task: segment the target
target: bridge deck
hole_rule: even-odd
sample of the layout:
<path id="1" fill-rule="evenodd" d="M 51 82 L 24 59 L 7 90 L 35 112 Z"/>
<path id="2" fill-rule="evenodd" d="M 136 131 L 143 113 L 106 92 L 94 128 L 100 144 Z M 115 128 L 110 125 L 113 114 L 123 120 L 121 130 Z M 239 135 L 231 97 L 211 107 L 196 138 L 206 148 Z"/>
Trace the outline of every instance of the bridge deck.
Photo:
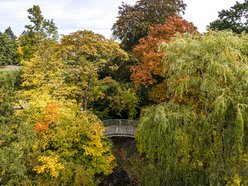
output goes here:
<path id="1" fill-rule="evenodd" d="M 103 122 L 106 127 L 105 134 L 110 137 L 127 137 L 134 138 L 135 136 L 137 126 L 138 122 L 138 121 L 127 120 L 121 119 L 115 119 L 111 120 L 104 120 Z"/>

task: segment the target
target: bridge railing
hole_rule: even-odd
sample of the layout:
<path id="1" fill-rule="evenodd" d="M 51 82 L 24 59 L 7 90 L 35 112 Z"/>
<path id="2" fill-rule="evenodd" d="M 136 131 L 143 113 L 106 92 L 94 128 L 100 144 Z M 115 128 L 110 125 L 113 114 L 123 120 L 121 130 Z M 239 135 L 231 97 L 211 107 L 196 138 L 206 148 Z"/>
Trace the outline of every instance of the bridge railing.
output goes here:
<path id="1" fill-rule="evenodd" d="M 102 121 L 106 127 L 109 126 L 115 125 L 120 126 L 128 125 L 129 126 L 136 126 L 137 128 L 138 122 L 137 120 L 119 119 L 107 119 L 109 120 L 104 120 Z"/>
<path id="2" fill-rule="evenodd" d="M 121 136 L 128 137 L 135 137 L 136 130 L 137 129 L 133 127 L 131 128 L 129 127 L 125 128 L 121 128 L 113 127 L 112 129 L 112 127 L 108 129 L 103 133 L 106 135 L 110 137 L 116 137 L 120 136 L 121 138 Z"/>
<path id="3" fill-rule="evenodd" d="M 105 134 L 106 135 L 110 137 L 129 137 L 134 138 L 135 136 L 136 130 L 138 123 L 139 122 L 134 120 L 120 119 L 110 119 L 108 120 L 103 120 L 104 126 L 106 127 Z"/>

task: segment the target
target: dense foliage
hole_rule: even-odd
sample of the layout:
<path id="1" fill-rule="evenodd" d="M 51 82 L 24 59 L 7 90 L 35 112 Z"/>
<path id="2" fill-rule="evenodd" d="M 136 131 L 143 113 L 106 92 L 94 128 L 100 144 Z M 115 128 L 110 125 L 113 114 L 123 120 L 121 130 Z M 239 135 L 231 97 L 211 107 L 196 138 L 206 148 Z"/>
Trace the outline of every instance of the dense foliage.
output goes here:
<path id="1" fill-rule="evenodd" d="M 248 35 L 235 36 L 233 33 L 219 32 L 210 32 L 203 35 L 185 36 L 179 36 L 170 43 L 161 45 L 161 50 L 166 51 L 166 55 L 162 62 L 163 68 L 167 81 L 167 85 L 166 96 L 170 99 L 162 104 L 148 108 L 144 111 L 140 120 L 137 137 L 138 143 L 138 147 L 141 153 L 145 153 L 150 162 L 147 168 L 151 174 L 144 181 L 144 185 L 169 185 L 173 182 L 173 185 L 248 185 L 248 166 L 247 168 L 248 142 L 247 109 L 248 103 L 247 96 L 248 66 L 247 47 Z"/>
<path id="2" fill-rule="evenodd" d="M 115 165 L 114 160 L 108 140 L 103 135 L 104 128 L 99 119 L 90 112 L 81 112 L 75 105 L 71 103 L 53 100 L 50 96 L 42 95 L 29 102 L 29 108 L 18 114 L 28 116 L 26 122 L 33 126 L 33 130 L 35 134 L 35 140 L 32 146 L 32 153 L 30 154 L 33 161 L 30 162 L 32 170 L 37 173 L 37 180 L 42 185 L 44 184 L 69 185 L 73 183 L 79 185 L 88 185 L 94 181 L 94 175 L 102 173 L 105 174 L 109 174 Z"/>
<path id="3" fill-rule="evenodd" d="M 235 5 L 228 10 L 223 10 L 219 12 L 218 19 L 210 23 L 209 28 L 215 30 L 224 30 L 228 29 L 231 30 L 236 33 L 240 33 L 244 32 L 248 33 L 248 1 L 246 0 L 242 3 L 238 2 L 237 1 Z"/>
<path id="4" fill-rule="evenodd" d="M 99 78 L 99 74 L 106 64 L 110 65 L 111 61 L 115 60 L 115 58 L 127 58 L 127 54 L 121 49 L 117 43 L 111 40 L 104 38 L 102 35 L 93 33 L 92 31 L 87 31 L 86 30 L 72 33 L 62 38 L 62 45 L 64 54 L 63 58 L 65 62 L 65 80 L 68 85 L 73 89 L 74 95 L 74 99 L 81 103 L 84 110 L 88 109 L 88 104 L 93 101 L 101 99 L 105 96 L 105 89 L 107 88 L 108 84 L 112 84 L 113 81 L 111 77 L 105 77 Z M 111 66 L 107 67 L 111 69 Z"/>
<path id="5" fill-rule="evenodd" d="M 127 50 L 130 50 L 138 43 L 139 39 L 144 37 L 147 35 L 149 27 L 155 24 L 163 24 L 169 16 L 180 13 L 184 11 L 186 5 L 184 4 L 182 0 L 152 0 L 154 1 L 146 0 L 139 0 L 133 6 L 123 3 L 119 8 L 119 14 L 117 20 L 113 26 L 112 31 L 113 29 L 113 34 L 116 38 L 120 39 L 122 47 Z"/>
<path id="6" fill-rule="evenodd" d="M 15 90 L 16 79 L 10 76 L 12 72 L 4 72 L 1 81 L 1 102 L 0 106 L 1 114 L 1 136 L 0 141 L 1 149 L 0 153 L 1 159 L 1 164 L 0 169 L 1 173 L 0 180 L 1 185 L 30 185 L 34 184 L 41 185 L 69 185 L 73 184 L 80 185 L 90 185 L 94 183 L 94 178 L 96 174 L 110 174 L 115 166 L 114 157 L 111 152 L 111 144 L 103 134 L 104 127 L 99 119 L 92 112 L 88 111 L 81 112 L 75 100 L 69 98 L 71 93 L 66 91 L 67 86 L 64 82 L 63 73 L 63 63 L 60 57 L 57 44 L 52 42 L 44 42 L 31 60 L 22 62 L 22 80 L 21 89 Z M 26 108 L 22 110 L 13 110 L 15 109 Z M 15 159 L 14 165 L 12 159 Z"/>
<path id="7" fill-rule="evenodd" d="M 22 54 L 22 58 L 25 60 L 29 60 L 31 59 L 38 48 L 41 41 L 48 39 L 51 40 L 56 40 L 58 39 L 58 35 L 57 28 L 55 24 L 52 19 L 50 20 L 45 19 L 43 16 L 39 6 L 35 4 L 32 8 L 28 9 L 28 13 L 30 14 L 28 17 L 31 23 L 31 24 L 25 26 L 26 29 L 19 38 L 19 43 L 21 48 Z"/>
<path id="8" fill-rule="evenodd" d="M 88 30 L 81 30 L 65 35 L 58 41 L 57 28 L 53 21 L 44 18 L 38 5 L 28 9 L 30 24 L 25 26 L 25 30 L 19 38 L 15 36 L 10 27 L 0 34 L 0 66 L 19 64 L 18 71 L 5 67 L 0 69 L 0 185 L 95 185 L 101 180 L 109 180 L 103 178 L 114 170 L 128 177 L 132 177 L 132 182 L 123 179 L 121 183 L 137 183 L 145 185 L 248 185 L 248 94 L 247 90 L 248 74 L 248 38 L 244 21 L 246 17 L 247 1 L 237 4 L 229 10 L 220 12 L 220 19 L 209 26 L 214 29 L 231 28 L 234 32 L 209 31 L 204 34 L 198 33 L 195 26 L 178 15 L 184 11 L 186 5 L 180 0 L 157 0 L 153 1 L 139 0 L 132 6 L 123 3 L 119 11 L 119 16 L 113 27 L 113 35 L 121 40 L 121 44 Z M 112 148 L 112 143 L 104 134 L 105 128 L 100 120 L 117 118 L 139 120 L 136 138 L 139 154 L 125 142 L 121 143 L 132 150 L 127 152 L 118 146 Z"/>
<path id="9" fill-rule="evenodd" d="M 2 33 L 0 33 L 0 66 L 13 65 L 18 64 L 20 59 L 19 58 L 17 51 L 17 48 L 16 37 L 12 31 L 10 27 L 9 27 Z"/>
<path id="10" fill-rule="evenodd" d="M 158 46 L 163 42 L 169 42 L 172 40 L 176 33 L 183 33 L 188 34 L 192 33 L 196 31 L 196 27 L 191 23 L 185 20 L 178 16 L 170 16 L 165 24 L 158 24 L 151 27 L 147 37 L 140 39 L 139 44 L 133 48 L 133 52 L 136 57 L 140 60 L 139 64 L 131 67 L 130 69 L 132 73 L 131 78 L 137 90 L 140 86 L 144 86 L 150 91 L 149 98 L 155 102 L 164 102 L 167 98 L 163 91 L 166 89 L 166 80 L 162 71 L 162 66 L 161 61 L 164 55 L 164 52 L 158 50 Z"/>
<path id="11" fill-rule="evenodd" d="M 22 123 L 22 118 L 16 117 L 14 107 L 15 107 L 16 93 L 17 88 L 16 83 L 18 78 L 18 74 L 13 72 L 0 72 L 0 185 L 12 185 L 19 184 L 22 178 L 24 178 L 27 174 L 27 169 L 25 165 L 25 161 L 26 157 L 25 153 L 30 146 L 33 140 L 33 136 L 32 132 L 30 133 L 31 126 L 26 125 Z"/>

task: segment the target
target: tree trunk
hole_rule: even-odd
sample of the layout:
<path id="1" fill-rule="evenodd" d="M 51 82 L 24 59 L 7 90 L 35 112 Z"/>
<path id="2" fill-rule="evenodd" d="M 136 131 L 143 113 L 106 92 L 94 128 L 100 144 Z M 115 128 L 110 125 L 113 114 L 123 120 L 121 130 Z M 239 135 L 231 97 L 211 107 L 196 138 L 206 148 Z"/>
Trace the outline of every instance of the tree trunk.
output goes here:
<path id="1" fill-rule="evenodd" d="M 82 101 L 83 106 L 82 104 L 83 107 L 83 110 L 87 110 L 88 99 L 87 98 L 83 98 Z"/>

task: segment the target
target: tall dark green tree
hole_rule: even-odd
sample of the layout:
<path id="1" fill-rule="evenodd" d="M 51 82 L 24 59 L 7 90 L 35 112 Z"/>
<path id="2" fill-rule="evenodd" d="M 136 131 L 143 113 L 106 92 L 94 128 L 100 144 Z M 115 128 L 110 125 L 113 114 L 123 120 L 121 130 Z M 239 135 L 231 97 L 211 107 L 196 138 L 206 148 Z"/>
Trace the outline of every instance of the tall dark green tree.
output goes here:
<path id="1" fill-rule="evenodd" d="M 248 33 L 248 0 L 246 0 L 242 3 L 238 2 L 228 10 L 223 10 L 219 12 L 218 19 L 210 23 L 211 24 L 207 27 L 214 30 L 222 30 L 229 29 L 236 33 L 239 33 L 244 32 Z"/>
<path id="2" fill-rule="evenodd" d="M 48 39 L 56 41 L 58 39 L 58 35 L 57 28 L 54 22 L 53 23 L 53 19 L 49 20 L 45 19 L 42 14 L 40 7 L 38 5 L 34 5 L 33 7 L 27 10 L 30 15 L 28 17 L 31 23 L 31 24 L 25 26 L 26 29 L 22 34 L 19 39 L 20 45 L 22 49 L 23 54 L 23 58 L 26 60 L 30 59 L 39 46 L 39 45 L 43 40 Z"/>
<path id="3" fill-rule="evenodd" d="M 167 80 L 166 96 L 168 96 L 169 100 L 159 105 L 145 109 L 140 120 L 137 134 L 138 148 L 141 153 L 145 153 L 150 162 L 146 168 L 143 185 L 248 185 L 248 166 L 247 162 L 248 154 L 248 92 L 247 86 L 248 78 L 247 35 L 236 36 L 232 33 L 220 32 L 210 32 L 202 35 L 198 34 L 193 36 L 179 36 L 168 44 L 164 44 L 160 49 L 167 53 L 162 62 L 165 76 Z"/>
<path id="4" fill-rule="evenodd" d="M 184 4 L 182 0 L 138 0 L 134 6 L 129 5 L 124 3 L 119 7 L 119 15 L 117 20 L 114 24 L 112 29 L 114 37 L 118 38 L 121 42 L 123 49 L 131 50 L 133 46 L 137 44 L 139 39 L 145 37 L 147 34 L 150 26 L 156 24 L 163 24 L 169 16 L 176 14 L 183 13 L 186 5 Z"/>
<path id="5" fill-rule="evenodd" d="M 17 37 L 16 36 L 12 30 L 11 27 L 7 27 L 9 28 L 5 29 L 4 33 L 8 35 L 11 39 L 16 40 Z"/>
<path id="6" fill-rule="evenodd" d="M 5 33 L 0 33 L 0 66 L 16 64 L 20 61 L 18 61 L 17 52 L 17 48 L 15 39 L 12 38 L 12 35 L 8 35 L 10 34 L 7 32 L 3 32 Z"/>

